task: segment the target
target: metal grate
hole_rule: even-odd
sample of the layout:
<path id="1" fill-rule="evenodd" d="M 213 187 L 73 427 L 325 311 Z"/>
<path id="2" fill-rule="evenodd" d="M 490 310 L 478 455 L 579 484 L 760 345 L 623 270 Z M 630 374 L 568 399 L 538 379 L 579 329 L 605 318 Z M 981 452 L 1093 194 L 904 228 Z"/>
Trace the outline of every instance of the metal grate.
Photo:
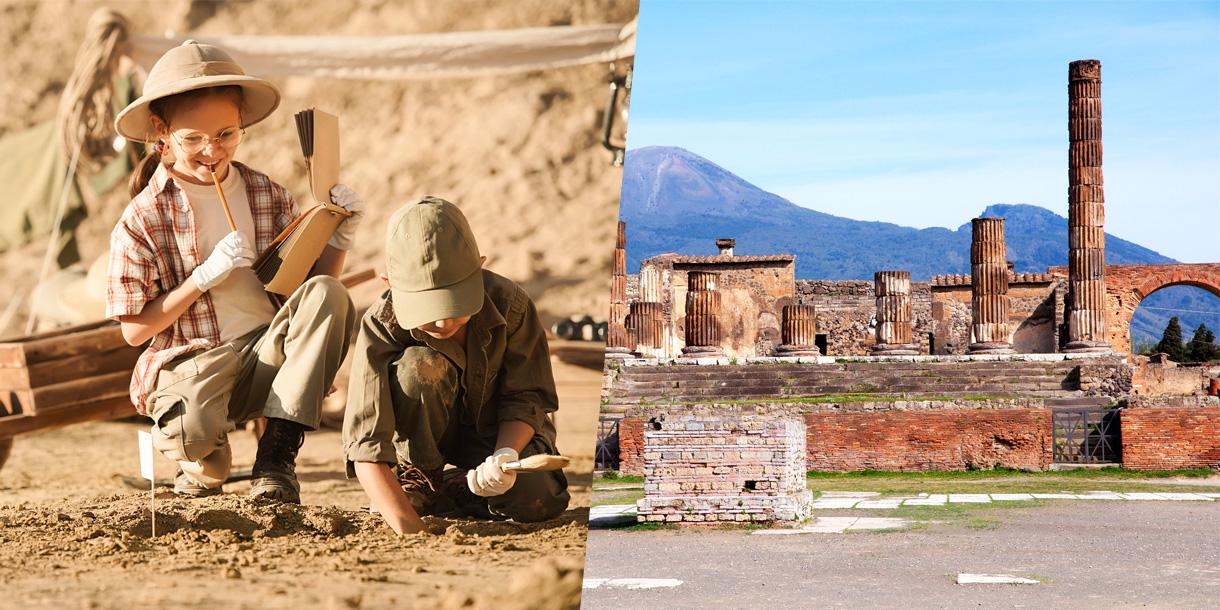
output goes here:
<path id="1" fill-rule="evenodd" d="M 620 417 L 603 416 L 599 418 L 595 452 L 595 470 L 620 470 L 619 433 L 619 427 Z"/>
<path id="2" fill-rule="evenodd" d="M 1120 409 L 1104 407 L 1066 407 L 1052 409 L 1053 438 L 1053 462 L 1059 464 L 1100 464 L 1121 462 Z"/>

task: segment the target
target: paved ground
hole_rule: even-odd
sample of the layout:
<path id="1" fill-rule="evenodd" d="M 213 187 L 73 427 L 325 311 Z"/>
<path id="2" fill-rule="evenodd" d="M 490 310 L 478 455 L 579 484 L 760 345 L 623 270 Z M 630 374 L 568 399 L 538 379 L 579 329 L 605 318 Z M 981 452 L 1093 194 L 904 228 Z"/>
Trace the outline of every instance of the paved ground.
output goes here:
<path id="1" fill-rule="evenodd" d="M 996 607 L 1013 608 L 1214 608 L 1220 597 L 1220 503 L 1156 501 L 1107 502 L 1062 500 L 1035 507 L 1006 509 L 998 525 L 988 529 L 934 524 L 923 528 L 886 532 L 866 532 L 829 536 L 756 536 L 748 530 L 693 529 L 648 531 L 592 530 L 589 537 L 585 579 L 673 578 L 682 584 L 638 589 L 604 586 L 584 590 L 585 610 L 649 607 L 683 608 L 726 607 L 905 607 L 928 608 Z M 1035 585 L 957 585 L 960 573 L 1012 575 L 1040 581 Z"/>

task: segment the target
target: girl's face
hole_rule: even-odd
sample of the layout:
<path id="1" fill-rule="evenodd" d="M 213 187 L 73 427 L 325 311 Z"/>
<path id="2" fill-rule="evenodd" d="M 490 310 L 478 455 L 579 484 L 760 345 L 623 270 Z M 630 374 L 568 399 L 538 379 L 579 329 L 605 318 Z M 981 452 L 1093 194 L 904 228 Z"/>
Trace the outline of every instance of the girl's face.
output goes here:
<path id="1" fill-rule="evenodd" d="M 154 126 L 161 140 L 169 146 L 175 160 L 173 168 L 178 175 L 202 184 L 211 184 L 211 170 L 221 179 L 227 176 L 228 166 L 242 138 L 240 112 L 232 97 L 221 94 L 214 94 L 187 101 L 174 109 L 167 125 L 157 117 L 153 117 Z"/>

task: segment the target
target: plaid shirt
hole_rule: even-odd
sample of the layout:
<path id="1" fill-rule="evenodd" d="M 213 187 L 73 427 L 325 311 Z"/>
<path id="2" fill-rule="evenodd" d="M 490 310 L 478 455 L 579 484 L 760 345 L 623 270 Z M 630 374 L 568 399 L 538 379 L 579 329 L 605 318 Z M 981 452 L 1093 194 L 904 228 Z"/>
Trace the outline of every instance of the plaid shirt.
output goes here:
<path id="1" fill-rule="evenodd" d="M 111 235 L 106 298 L 106 317 L 112 319 L 140 313 L 146 304 L 182 284 L 210 253 L 200 253 L 194 215 L 184 194 L 164 165 L 160 165 L 147 186 L 128 205 Z M 204 293 L 169 327 L 157 334 L 137 361 L 130 384 L 130 397 L 135 405 L 140 406 L 154 390 L 158 373 L 164 365 L 175 358 L 193 351 L 216 347 L 220 342 L 218 319 L 209 293 Z M 242 174 L 255 227 L 255 250 L 261 253 L 298 214 L 296 203 L 288 191 L 265 175 L 234 161 L 231 165 Z"/>

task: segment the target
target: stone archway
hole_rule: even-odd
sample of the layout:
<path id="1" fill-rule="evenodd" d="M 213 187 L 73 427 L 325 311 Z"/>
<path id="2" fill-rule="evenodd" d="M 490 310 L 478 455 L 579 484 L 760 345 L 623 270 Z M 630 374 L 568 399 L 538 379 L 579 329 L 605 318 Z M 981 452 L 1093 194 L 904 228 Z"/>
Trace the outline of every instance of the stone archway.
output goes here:
<path id="1" fill-rule="evenodd" d="M 1162 288 L 1179 285 L 1185 285 L 1201 288 L 1220 298 L 1220 263 L 1201 263 L 1203 264 L 1127 265 L 1106 265 L 1106 280 L 1108 315 L 1108 330 L 1112 347 L 1117 351 L 1131 352 L 1130 323 L 1137 307 L 1145 297 Z"/>

